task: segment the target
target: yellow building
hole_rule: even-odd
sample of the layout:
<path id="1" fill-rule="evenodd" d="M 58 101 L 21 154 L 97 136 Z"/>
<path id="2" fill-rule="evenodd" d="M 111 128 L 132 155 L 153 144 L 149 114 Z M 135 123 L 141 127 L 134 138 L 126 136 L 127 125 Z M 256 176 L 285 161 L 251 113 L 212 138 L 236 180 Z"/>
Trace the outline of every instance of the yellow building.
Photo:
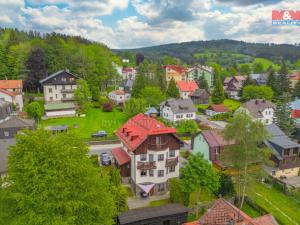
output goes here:
<path id="1" fill-rule="evenodd" d="M 168 65 L 164 67 L 166 68 L 165 69 L 166 79 L 168 83 L 172 78 L 174 78 L 175 82 L 180 81 L 187 81 L 187 69 L 183 67 L 175 65 Z"/>

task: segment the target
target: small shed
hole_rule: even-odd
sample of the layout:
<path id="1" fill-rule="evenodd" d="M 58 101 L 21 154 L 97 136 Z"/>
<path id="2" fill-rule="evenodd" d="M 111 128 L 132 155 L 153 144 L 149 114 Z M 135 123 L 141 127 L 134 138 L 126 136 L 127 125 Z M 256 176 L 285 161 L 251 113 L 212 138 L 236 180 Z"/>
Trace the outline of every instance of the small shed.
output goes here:
<path id="1" fill-rule="evenodd" d="M 214 104 L 210 106 L 209 106 L 206 111 L 206 114 L 209 116 L 213 116 L 217 114 L 220 114 L 229 112 L 229 109 L 225 106 L 222 104 Z"/>
<path id="2" fill-rule="evenodd" d="M 156 225 L 174 225 L 183 224 L 187 222 L 187 218 L 189 209 L 180 204 L 167 204 L 169 205 L 160 206 L 145 208 L 134 209 L 127 212 L 122 213 L 118 214 L 117 221 L 117 225 L 143 225 L 147 224 Z"/>
<path id="3" fill-rule="evenodd" d="M 67 103 L 48 103 L 44 105 L 45 111 L 45 116 L 48 117 L 58 117 L 75 116 L 76 114 L 76 108 L 74 103 L 70 102 L 65 102 Z"/>
<path id="4" fill-rule="evenodd" d="M 191 99 L 192 100 L 194 104 L 207 104 L 209 103 L 209 99 L 210 95 L 208 91 L 204 89 L 198 89 L 190 95 Z"/>

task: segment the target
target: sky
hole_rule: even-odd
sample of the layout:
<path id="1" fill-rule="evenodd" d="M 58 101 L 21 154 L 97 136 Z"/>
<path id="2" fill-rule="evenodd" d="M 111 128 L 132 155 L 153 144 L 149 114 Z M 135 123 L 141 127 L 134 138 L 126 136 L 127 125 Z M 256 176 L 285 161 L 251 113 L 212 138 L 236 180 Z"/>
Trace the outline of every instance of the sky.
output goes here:
<path id="1" fill-rule="evenodd" d="M 42 32 L 55 32 L 73 35 L 79 35 L 93 41 L 101 42 L 112 48 L 133 48 L 180 42 L 203 40 L 230 39 L 252 42 L 294 43 L 299 42 L 300 34 L 300 26 L 272 26 L 271 19 L 272 10 L 300 10 L 300 0 L 182 0 L 57 0 L 0 0 L 0 27 L 9 27 L 24 30 L 36 30 Z"/>

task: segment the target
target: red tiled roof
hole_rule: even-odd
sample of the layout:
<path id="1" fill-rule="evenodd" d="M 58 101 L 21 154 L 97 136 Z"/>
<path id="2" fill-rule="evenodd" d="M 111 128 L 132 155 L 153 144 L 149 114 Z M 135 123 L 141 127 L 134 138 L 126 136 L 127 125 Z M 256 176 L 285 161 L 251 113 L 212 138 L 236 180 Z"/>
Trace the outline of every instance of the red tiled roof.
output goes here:
<path id="1" fill-rule="evenodd" d="M 300 110 L 292 110 L 291 113 L 291 118 L 295 119 L 299 119 L 300 117 Z"/>
<path id="2" fill-rule="evenodd" d="M 164 67 L 167 69 L 169 69 L 174 70 L 179 73 L 183 73 L 187 71 L 187 69 L 183 67 L 175 65 L 168 65 Z"/>
<path id="3" fill-rule="evenodd" d="M 299 80 L 300 78 L 300 73 L 298 72 L 292 72 L 294 73 L 290 74 L 290 79 L 293 80 Z"/>
<path id="4" fill-rule="evenodd" d="M 116 149 L 112 149 L 112 154 L 116 160 L 118 164 L 119 166 L 120 164 L 120 166 L 125 164 L 129 162 L 131 159 L 130 157 L 124 149 L 120 148 L 114 148 Z"/>
<path id="5" fill-rule="evenodd" d="M 0 88 L 0 92 L 1 92 L 8 95 L 12 97 L 15 97 L 16 95 L 16 93 L 3 89 Z"/>
<path id="6" fill-rule="evenodd" d="M 271 214 L 269 214 L 256 218 L 254 218 L 254 220 L 257 224 L 262 225 L 278 225 L 277 221 L 275 219 Z"/>
<path id="7" fill-rule="evenodd" d="M 23 83 L 22 80 L 0 80 L 0 88 L 3 89 L 21 89 L 23 87 Z"/>
<path id="8" fill-rule="evenodd" d="M 217 112 L 229 112 L 229 109 L 225 106 L 222 104 L 214 104 L 209 107 L 209 108 L 214 111 Z"/>
<path id="9" fill-rule="evenodd" d="M 199 88 L 196 82 L 192 81 L 177 81 L 177 85 L 180 91 L 185 92 L 193 92 L 197 90 L 198 88 L 199 90 Z"/>
<path id="10" fill-rule="evenodd" d="M 127 148 L 128 148 L 128 151 L 133 151 L 141 144 L 146 140 L 148 136 L 152 135 L 165 134 L 173 134 L 177 133 L 175 128 L 166 127 L 164 124 L 153 118 L 145 115 L 143 114 L 138 114 L 127 121 L 116 133 L 116 134 Z"/>
<path id="11" fill-rule="evenodd" d="M 229 202 L 221 198 L 221 199 L 217 200 L 211 208 L 201 217 L 199 221 L 189 222 L 191 223 L 186 223 L 183 225 L 225 225 L 229 224 L 246 225 L 278 225 L 276 221 L 272 215 L 267 215 L 254 219 L 249 216 Z"/>
<path id="12" fill-rule="evenodd" d="M 122 90 L 116 90 L 112 92 L 115 93 L 117 95 L 124 95 L 126 93 Z"/>

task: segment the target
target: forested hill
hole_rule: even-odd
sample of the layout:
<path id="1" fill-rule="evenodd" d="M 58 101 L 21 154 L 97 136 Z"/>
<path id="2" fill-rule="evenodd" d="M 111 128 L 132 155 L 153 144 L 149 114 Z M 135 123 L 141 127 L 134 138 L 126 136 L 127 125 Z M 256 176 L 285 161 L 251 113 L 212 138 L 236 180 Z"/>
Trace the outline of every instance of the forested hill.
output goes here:
<path id="1" fill-rule="evenodd" d="M 222 40 L 198 41 L 169 44 L 143 48 L 133 49 L 115 50 L 122 53 L 128 51 L 134 53 L 141 53 L 149 58 L 156 59 L 160 57 L 167 56 L 178 58 L 183 62 L 188 63 L 192 63 L 196 62 L 200 59 L 205 60 L 205 53 L 213 53 L 220 54 L 228 52 L 233 53 L 247 55 L 251 57 L 258 58 L 265 58 L 279 64 L 282 59 L 291 61 L 289 63 L 295 63 L 300 57 L 300 44 L 294 45 L 282 44 L 278 45 L 276 44 L 248 43 L 240 41 L 230 40 L 224 39 Z"/>
<path id="2" fill-rule="evenodd" d="M 49 34 L 41 34 L 37 32 L 25 32 L 14 29 L 0 29 L 0 79 L 21 79 L 25 80 L 25 86 L 27 90 L 30 89 L 35 92 L 38 84 L 38 80 L 50 74 L 63 69 L 68 69 L 72 72 L 87 79 L 90 84 L 95 84 L 95 88 L 100 87 L 103 83 L 108 82 L 113 78 L 116 72 L 111 63 L 122 64 L 120 58 L 111 52 L 110 49 L 103 44 L 92 42 L 82 38 L 53 33 Z"/>

